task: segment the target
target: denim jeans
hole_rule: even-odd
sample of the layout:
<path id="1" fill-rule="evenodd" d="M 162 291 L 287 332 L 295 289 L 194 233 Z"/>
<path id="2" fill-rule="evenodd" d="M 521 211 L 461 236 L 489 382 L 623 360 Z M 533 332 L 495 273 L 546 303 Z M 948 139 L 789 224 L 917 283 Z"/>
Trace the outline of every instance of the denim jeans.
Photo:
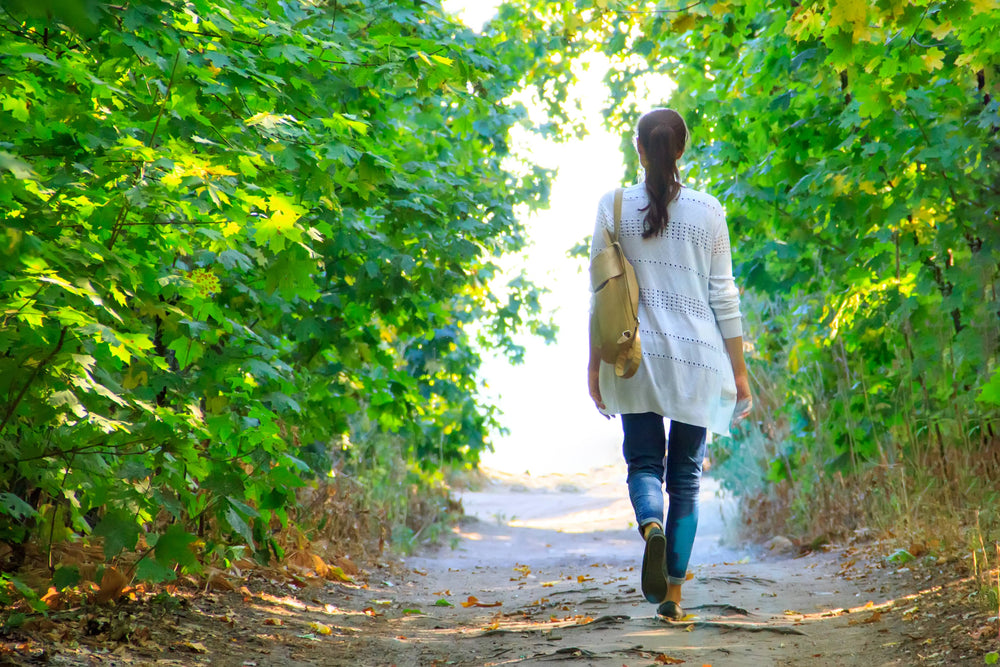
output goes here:
<path id="1" fill-rule="evenodd" d="M 666 554 L 668 581 L 673 584 L 682 584 L 685 580 L 698 522 L 698 500 L 706 440 L 706 429 L 671 420 L 668 440 L 665 431 L 663 417 L 655 413 L 621 414 L 624 434 L 623 453 L 628 466 L 627 482 L 630 497 L 641 533 L 644 526 L 652 522 L 663 526 L 667 544 Z M 663 519 L 663 493 L 664 471 L 669 504 L 665 525 Z"/>

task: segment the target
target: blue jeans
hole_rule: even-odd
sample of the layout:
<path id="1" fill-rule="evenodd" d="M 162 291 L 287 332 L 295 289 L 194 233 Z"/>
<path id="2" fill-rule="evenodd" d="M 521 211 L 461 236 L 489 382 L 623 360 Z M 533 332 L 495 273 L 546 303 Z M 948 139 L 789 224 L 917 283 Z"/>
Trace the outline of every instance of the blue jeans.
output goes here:
<path id="1" fill-rule="evenodd" d="M 668 581 L 672 584 L 684 584 L 698 523 L 698 500 L 706 440 L 706 429 L 674 421 L 670 424 L 669 441 L 666 436 L 663 417 L 655 413 L 621 414 L 624 434 L 623 453 L 628 466 L 627 485 L 640 531 L 649 523 L 655 522 L 663 526 L 667 544 L 666 554 Z M 665 469 L 669 505 L 665 525 L 663 521 L 663 486 Z"/>

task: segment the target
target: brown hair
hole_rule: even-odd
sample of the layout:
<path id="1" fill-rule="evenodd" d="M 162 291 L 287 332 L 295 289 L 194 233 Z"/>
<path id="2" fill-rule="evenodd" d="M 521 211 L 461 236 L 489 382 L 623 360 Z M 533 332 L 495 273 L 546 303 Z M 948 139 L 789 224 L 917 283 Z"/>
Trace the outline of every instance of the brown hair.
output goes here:
<path id="1" fill-rule="evenodd" d="M 678 155 L 684 151 L 688 134 L 683 118 L 676 111 L 669 109 L 655 109 L 645 114 L 640 118 L 637 129 L 637 143 L 642 146 L 646 158 L 645 169 L 645 185 L 650 204 L 639 211 L 646 211 L 643 238 L 649 238 L 662 232 L 666 227 L 669 220 L 667 205 L 678 196 L 681 189 L 677 164 Z"/>

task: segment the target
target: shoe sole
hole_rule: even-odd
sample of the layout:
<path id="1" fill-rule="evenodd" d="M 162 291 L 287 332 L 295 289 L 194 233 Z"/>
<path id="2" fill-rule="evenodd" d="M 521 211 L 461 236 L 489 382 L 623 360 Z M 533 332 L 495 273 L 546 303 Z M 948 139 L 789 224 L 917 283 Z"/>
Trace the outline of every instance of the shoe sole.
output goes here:
<path id="1" fill-rule="evenodd" d="M 664 572 L 666 544 L 665 536 L 661 533 L 655 533 L 650 535 L 646 542 L 642 564 L 641 583 L 642 592 L 647 601 L 658 604 L 666 598 L 667 582 Z"/>

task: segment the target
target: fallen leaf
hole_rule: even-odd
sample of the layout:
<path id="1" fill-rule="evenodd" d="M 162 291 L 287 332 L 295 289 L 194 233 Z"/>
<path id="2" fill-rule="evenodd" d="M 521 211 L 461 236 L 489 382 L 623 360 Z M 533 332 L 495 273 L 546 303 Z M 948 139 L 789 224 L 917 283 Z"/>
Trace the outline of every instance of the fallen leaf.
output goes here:
<path id="1" fill-rule="evenodd" d="M 481 602 L 474 596 L 469 596 L 467 601 L 461 603 L 462 606 L 466 608 L 471 607 L 488 608 L 501 606 L 502 602 L 499 601 L 491 603 L 487 603 Z"/>
<path id="2" fill-rule="evenodd" d="M 214 568 L 209 568 L 205 589 L 210 590 L 232 591 L 235 590 L 235 586 L 225 575 L 221 570 Z"/>
<path id="3" fill-rule="evenodd" d="M 55 611 L 60 609 L 62 605 L 62 600 L 59 591 L 53 587 L 50 586 L 46 594 L 39 599 L 46 604 L 49 611 Z"/>
<path id="4" fill-rule="evenodd" d="M 251 570 L 259 568 L 259 564 L 252 560 L 244 558 L 234 561 L 233 566 L 241 570 Z"/>
<path id="5" fill-rule="evenodd" d="M 879 622 L 881 621 L 882 613 L 879 611 L 874 611 L 871 616 L 863 620 L 862 622 L 867 624 Z"/>
<path id="6" fill-rule="evenodd" d="M 341 557 L 334 561 L 335 565 L 341 568 L 347 575 L 354 576 L 360 574 L 360 570 L 349 557 Z"/>
<path id="7" fill-rule="evenodd" d="M 454 604 L 443 598 L 435 601 L 434 605 L 441 607 L 453 607 Z"/>
<path id="8" fill-rule="evenodd" d="M 121 595 L 124 588 L 127 582 L 125 576 L 116 567 L 107 567 L 104 572 L 99 589 L 96 595 L 96 602 L 103 603 L 118 599 Z"/>
<path id="9" fill-rule="evenodd" d="M 594 578 L 588 575 L 579 575 L 577 576 L 577 580 L 580 584 L 581 583 L 594 580 Z"/>
<path id="10" fill-rule="evenodd" d="M 671 665 L 684 663 L 685 661 L 681 659 L 672 657 L 665 654 L 658 654 L 654 660 L 655 664 Z"/>
<path id="11" fill-rule="evenodd" d="M 321 635 L 328 635 L 332 634 L 333 630 L 328 626 L 322 623 L 316 622 L 312 622 L 308 624 L 310 628 Z"/>
<path id="12" fill-rule="evenodd" d="M 993 627 L 989 625 L 985 625 L 974 631 L 969 633 L 969 636 L 975 639 L 980 639 L 984 637 L 992 635 L 994 631 Z"/>
<path id="13" fill-rule="evenodd" d="M 207 648 L 202 643 L 198 642 L 181 642 L 181 646 L 182 646 L 194 652 L 204 654 L 209 652 Z"/>
<path id="14" fill-rule="evenodd" d="M 417 615 L 425 613 L 423 612 L 419 609 L 414 608 L 411 608 L 407 609 L 402 609 L 402 614 Z"/>
<path id="15" fill-rule="evenodd" d="M 787 609 L 782 613 L 785 615 L 793 616 L 798 615 L 802 615 L 801 613 L 795 610 Z"/>
<path id="16" fill-rule="evenodd" d="M 280 626 L 284 624 L 284 620 L 277 618 L 270 617 L 272 618 L 265 618 L 263 622 L 264 626 Z"/>

